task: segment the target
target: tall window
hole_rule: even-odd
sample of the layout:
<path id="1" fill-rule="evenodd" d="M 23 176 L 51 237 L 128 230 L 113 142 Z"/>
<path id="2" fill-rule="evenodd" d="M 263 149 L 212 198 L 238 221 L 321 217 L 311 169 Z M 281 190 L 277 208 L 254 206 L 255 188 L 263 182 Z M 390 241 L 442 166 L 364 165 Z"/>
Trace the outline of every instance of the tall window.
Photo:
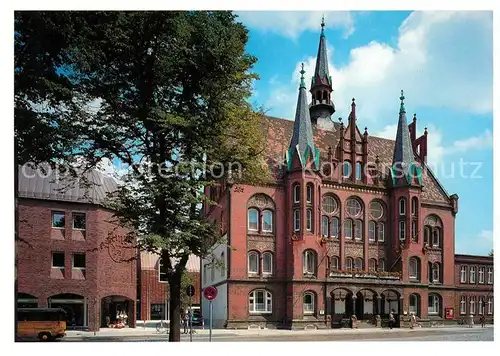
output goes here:
<path id="1" fill-rule="evenodd" d="M 259 270 L 259 257 L 258 253 L 254 251 L 250 251 L 248 254 L 248 270 L 249 274 L 258 274 Z"/>
<path id="2" fill-rule="evenodd" d="M 399 201 L 399 215 L 405 215 L 406 213 L 406 199 L 404 198 L 400 198 Z"/>
<path id="3" fill-rule="evenodd" d="M 343 177 L 345 178 L 349 178 L 351 174 L 351 163 L 348 161 L 344 161 L 343 166 Z"/>
<path id="4" fill-rule="evenodd" d="M 306 230 L 308 231 L 312 231 L 313 220 L 312 213 L 312 209 L 307 209 L 306 212 L 306 219 L 307 217 L 306 224 Z"/>
<path id="5" fill-rule="evenodd" d="M 382 222 L 377 223 L 378 229 L 377 236 L 378 234 L 378 241 L 380 242 L 384 242 L 385 240 L 385 231 L 384 233 L 385 228 L 385 224 Z"/>
<path id="6" fill-rule="evenodd" d="M 345 239 L 352 239 L 353 236 L 352 231 L 353 230 L 352 221 L 351 219 L 346 219 L 344 223 L 344 235 Z"/>
<path id="7" fill-rule="evenodd" d="M 164 264 L 162 259 L 160 258 L 158 262 L 159 281 L 162 282 L 168 282 L 167 275 L 167 266 Z"/>
<path id="8" fill-rule="evenodd" d="M 272 294 L 265 290 L 253 290 L 249 295 L 249 313 L 272 313 Z"/>
<path id="9" fill-rule="evenodd" d="M 295 184 L 293 190 L 293 195 L 294 203 L 299 203 L 300 201 L 300 186 L 299 184 Z"/>
<path id="10" fill-rule="evenodd" d="M 259 225 L 258 227 L 259 215 L 258 210 L 253 208 L 249 208 L 251 209 L 248 209 L 248 230 L 254 231 L 258 231 Z"/>
<path id="11" fill-rule="evenodd" d="M 203 265 L 203 283 L 207 284 L 205 283 L 207 283 L 207 276 L 208 274 L 207 269 L 207 265 Z"/>
<path id="12" fill-rule="evenodd" d="M 273 215 L 272 211 L 268 210 L 264 210 L 263 212 L 262 221 L 262 231 L 265 232 L 273 232 Z"/>
<path id="13" fill-rule="evenodd" d="M 460 271 L 460 283 L 466 283 L 467 281 L 467 266 L 461 266 Z"/>
<path id="14" fill-rule="evenodd" d="M 328 237 L 328 233 L 329 221 L 327 216 L 322 216 L 322 236 L 324 237 Z"/>
<path id="15" fill-rule="evenodd" d="M 460 299 L 460 314 L 462 315 L 466 314 L 466 296 L 461 296 Z"/>
<path id="16" fill-rule="evenodd" d="M 476 268 L 474 267 L 470 267 L 469 276 L 469 283 L 475 283 L 476 281 Z"/>
<path id="17" fill-rule="evenodd" d="M 78 230 L 85 230 L 86 228 L 86 214 L 84 213 L 77 213 L 73 212 L 72 214 L 73 218 L 73 229 Z"/>
<path id="18" fill-rule="evenodd" d="M 332 217 L 330 221 L 330 236 L 334 238 L 338 238 L 339 236 L 339 219 L 336 217 Z"/>
<path id="19" fill-rule="evenodd" d="M 378 270 L 381 271 L 385 271 L 385 259 L 380 259 L 379 261 Z"/>
<path id="20" fill-rule="evenodd" d="M 493 297 L 489 296 L 488 298 L 487 307 L 487 314 L 492 314 L 493 312 L 493 307 L 492 309 L 493 301 Z"/>
<path id="21" fill-rule="evenodd" d="M 351 271 L 353 268 L 353 259 L 351 257 L 347 257 L 346 260 L 346 270 Z"/>
<path id="22" fill-rule="evenodd" d="M 224 252 L 221 252 L 220 260 L 223 265 L 221 266 L 220 273 L 220 277 L 223 278 L 225 277 L 225 264 L 226 266 L 225 256 Z"/>
<path id="23" fill-rule="evenodd" d="M 484 310 L 485 302 L 483 297 L 479 297 L 478 300 L 478 314 L 482 315 L 484 314 Z"/>
<path id="24" fill-rule="evenodd" d="M 314 275 L 316 272 L 316 267 L 317 263 L 316 258 L 316 254 L 314 251 L 308 250 L 304 252 L 303 257 L 303 270 L 304 274 L 310 275 Z"/>
<path id="25" fill-rule="evenodd" d="M 401 241 L 405 240 L 406 236 L 406 222 L 403 220 L 399 222 L 399 238 Z"/>
<path id="26" fill-rule="evenodd" d="M 368 228 L 368 237 L 369 241 L 374 242 L 376 238 L 375 237 L 376 229 L 376 225 L 374 221 L 369 221 Z"/>
<path id="27" fill-rule="evenodd" d="M 409 313 L 413 313 L 414 315 L 418 315 L 418 296 L 415 294 L 410 294 L 409 299 Z"/>
<path id="28" fill-rule="evenodd" d="M 418 261 L 415 257 L 411 257 L 409 260 L 409 278 L 413 280 L 418 280 Z"/>
<path id="29" fill-rule="evenodd" d="M 294 212 L 294 231 L 300 231 L 300 211 L 299 209 L 295 209 Z"/>
<path id="30" fill-rule="evenodd" d="M 315 308 L 315 297 L 314 293 L 310 292 L 305 292 L 303 298 L 303 313 L 306 315 L 310 315 L 314 314 Z"/>
<path id="31" fill-rule="evenodd" d="M 469 313 L 473 315 L 477 314 L 476 313 L 475 306 L 475 301 L 476 297 L 475 296 L 471 296 L 469 299 Z"/>
<path id="32" fill-rule="evenodd" d="M 307 203 L 312 203 L 313 199 L 313 185 L 309 184 L 306 187 L 306 199 Z"/>
<path id="33" fill-rule="evenodd" d="M 336 256 L 332 256 L 331 261 L 330 268 L 331 272 L 337 271 L 339 268 L 339 258 Z"/>
<path id="34" fill-rule="evenodd" d="M 369 271 L 371 272 L 375 272 L 376 270 L 376 260 L 374 259 L 369 259 Z"/>
<path id="35" fill-rule="evenodd" d="M 354 229 L 355 239 L 358 240 L 362 240 L 362 221 L 360 220 L 355 220 L 354 223 Z"/>
<path id="36" fill-rule="evenodd" d="M 435 228 L 433 231 L 433 239 L 432 243 L 434 247 L 440 247 L 440 230 L 439 228 Z"/>
<path id="37" fill-rule="evenodd" d="M 487 282 L 488 284 L 492 284 L 493 282 L 493 269 L 492 267 L 488 267 L 487 272 Z"/>
<path id="38" fill-rule="evenodd" d="M 484 282 L 485 268 L 483 267 L 479 267 L 478 274 L 478 281 L 479 283 L 484 284 Z"/>
<path id="39" fill-rule="evenodd" d="M 440 282 L 440 267 L 439 263 L 434 263 L 432 266 L 432 282 L 437 283 L 435 282 Z"/>
<path id="40" fill-rule="evenodd" d="M 440 314 L 441 310 L 440 302 L 440 298 L 439 295 L 435 294 L 430 294 L 428 297 L 428 314 L 435 315 Z"/>
<path id="41" fill-rule="evenodd" d="M 417 216 L 418 206 L 418 199 L 415 197 L 413 197 L 411 203 L 412 201 L 411 208 L 411 215 L 413 216 Z"/>
<path id="42" fill-rule="evenodd" d="M 273 264 L 272 257 L 273 257 L 271 252 L 264 252 L 262 256 L 262 273 L 265 275 L 271 275 L 272 273 L 273 267 L 272 269 Z"/>
<path id="43" fill-rule="evenodd" d="M 412 233 L 411 237 L 413 242 L 418 242 L 417 226 L 417 222 L 416 221 L 412 221 Z"/>
<path id="44" fill-rule="evenodd" d="M 362 179 L 362 164 L 360 162 L 356 162 L 356 180 L 358 181 Z"/>
<path id="45" fill-rule="evenodd" d="M 425 226 L 424 229 L 424 244 L 429 244 L 430 242 L 430 228 L 427 226 Z"/>
<path id="46" fill-rule="evenodd" d="M 362 270 L 363 268 L 363 259 L 359 258 L 356 258 L 355 261 L 355 269 L 358 270 Z"/>

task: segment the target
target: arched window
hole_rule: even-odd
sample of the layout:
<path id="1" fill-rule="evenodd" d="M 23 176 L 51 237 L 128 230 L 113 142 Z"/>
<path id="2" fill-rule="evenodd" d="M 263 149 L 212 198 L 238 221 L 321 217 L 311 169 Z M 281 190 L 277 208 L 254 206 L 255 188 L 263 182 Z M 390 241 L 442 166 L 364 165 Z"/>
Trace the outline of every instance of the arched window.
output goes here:
<path id="1" fill-rule="evenodd" d="M 363 259 L 361 258 L 356 258 L 355 261 L 355 269 L 360 270 L 364 269 L 363 268 Z"/>
<path id="2" fill-rule="evenodd" d="M 440 240 L 441 242 L 440 233 L 440 229 L 437 227 L 433 229 L 432 239 L 432 243 L 433 247 L 440 247 Z"/>
<path id="3" fill-rule="evenodd" d="M 299 184 L 295 184 L 293 188 L 293 197 L 294 203 L 299 203 L 300 201 L 300 186 Z"/>
<path id="4" fill-rule="evenodd" d="M 352 239 L 353 235 L 352 230 L 353 230 L 352 221 L 351 219 L 346 219 L 344 223 L 344 235 L 345 239 Z"/>
<path id="5" fill-rule="evenodd" d="M 383 222 L 379 222 L 378 225 L 378 241 L 380 242 L 384 242 L 385 240 L 385 231 L 384 233 L 385 228 L 385 224 Z"/>
<path id="6" fill-rule="evenodd" d="M 380 259 L 379 262 L 378 267 L 378 271 L 385 271 L 385 259 Z"/>
<path id="7" fill-rule="evenodd" d="M 304 315 L 313 315 L 315 312 L 315 294 L 312 292 L 310 292 L 309 291 L 304 293 L 303 300 L 303 311 Z"/>
<path id="8" fill-rule="evenodd" d="M 421 314 L 419 312 L 420 307 L 419 306 L 419 296 L 416 294 L 410 294 L 409 299 L 409 313 L 412 314 L 417 315 Z"/>
<path id="9" fill-rule="evenodd" d="M 259 255 L 258 253 L 254 251 L 250 251 L 248 254 L 248 270 L 249 274 L 258 274 L 259 272 Z"/>
<path id="10" fill-rule="evenodd" d="M 272 233 L 273 231 L 273 212 L 269 210 L 265 210 L 263 211 L 262 222 L 262 231 Z"/>
<path id="11" fill-rule="evenodd" d="M 425 244 L 429 245 L 430 239 L 430 227 L 426 226 L 424 228 L 424 244 Z"/>
<path id="12" fill-rule="evenodd" d="M 261 289 L 252 291 L 249 295 L 249 313 L 264 313 L 268 314 L 272 313 L 272 294 L 268 291 Z"/>
<path id="13" fill-rule="evenodd" d="M 344 161 L 343 166 L 343 177 L 345 178 L 349 178 L 351 175 L 351 163 L 348 161 Z"/>
<path id="14" fill-rule="evenodd" d="M 411 215 L 414 216 L 418 216 L 418 199 L 415 197 L 413 197 L 411 203 L 412 201 L 411 208 Z"/>
<path id="15" fill-rule="evenodd" d="M 362 240 L 362 231 L 363 233 L 362 225 L 362 221 L 360 220 L 355 220 L 354 223 L 354 231 L 355 239 L 358 240 Z"/>
<path id="16" fill-rule="evenodd" d="M 369 271 L 371 272 L 375 272 L 376 270 L 376 259 L 372 259 L 374 258 L 370 259 L 369 260 Z"/>
<path id="17" fill-rule="evenodd" d="M 377 220 L 382 218 L 384 214 L 384 210 L 382 205 L 380 202 L 376 201 L 372 201 L 370 204 L 370 215 L 371 215 L 373 219 Z"/>
<path id="18" fill-rule="evenodd" d="M 399 215 L 405 215 L 406 213 L 406 199 L 404 198 L 400 198 L 399 201 Z"/>
<path id="19" fill-rule="evenodd" d="M 376 239 L 375 235 L 376 233 L 376 223 L 373 221 L 369 221 L 368 228 L 368 237 L 370 242 L 374 242 Z"/>
<path id="20" fill-rule="evenodd" d="M 412 223 L 412 227 L 411 238 L 414 243 L 418 242 L 417 222 L 418 221 L 413 220 Z"/>
<path id="21" fill-rule="evenodd" d="M 336 217 L 332 217 L 330 221 L 330 236 L 333 238 L 338 238 L 339 234 L 339 219 Z"/>
<path id="22" fill-rule="evenodd" d="M 339 268 L 339 258 L 336 256 L 332 256 L 331 259 L 330 268 L 331 272 L 334 272 L 338 270 Z"/>
<path id="23" fill-rule="evenodd" d="M 417 258 L 415 257 L 411 257 L 409 260 L 409 278 L 412 280 L 419 280 L 419 262 Z"/>
<path id="24" fill-rule="evenodd" d="M 351 217 L 357 217 L 361 215 L 362 211 L 362 207 L 360 203 L 357 199 L 353 198 L 349 198 L 347 201 L 346 205 L 347 207 L 347 214 Z"/>
<path id="25" fill-rule="evenodd" d="M 440 267 L 439 263 L 434 263 L 432 266 L 432 281 L 433 283 L 437 283 L 440 282 Z"/>
<path id="26" fill-rule="evenodd" d="M 362 163 L 360 162 L 356 162 L 356 180 L 358 181 L 362 179 Z"/>
<path id="27" fill-rule="evenodd" d="M 307 184 L 306 189 L 306 202 L 312 204 L 313 200 L 313 185 L 311 184 Z"/>
<path id="28" fill-rule="evenodd" d="M 317 260 L 317 256 L 315 252 L 311 250 L 308 250 L 304 252 L 303 257 L 303 271 L 305 275 L 315 275 L 316 273 Z"/>
<path id="29" fill-rule="evenodd" d="M 431 293 L 433 294 L 429 294 L 428 299 L 428 314 L 431 315 L 440 315 L 441 313 L 441 297 L 437 294 Z"/>
<path id="30" fill-rule="evenodd" d="M 406 237 L 406 222 L 403 220 L 399 222 L 399 240 L 404 241 Z"/>
<path id="31" fill-rule="evenodd" d="M 294 212 L 294 231 L 300 231 L 300 211 L 299 209 L 295 209 Z"/>
<path id="32" fill-rule="evenodd" d="M 254 208 L 250 208 L 249 210 L 248 208 L 248 230 L 253 231 L 258 231 L 259 229 L 259 214 L 258 210 Z"/>
<path id="33" fill-rule="evenodd" d="M 351 257 L 347 257 L 346 260 L 346 270 L 351 271 L 352 271 L 354 263 L 352 258 Z"/>
<path id="34" fill-rule="evenodd" d="M 226 263 L 225 260 L 225 256 L 224 252 L 221 252 L 220 259 L 223 266 L 221 266 L 220 273 L 220 277 L 224 278 L 225 276 L 225 267 Z"/>
<path id="35" fill-rule="evenodd" d="M 328 233 L 329 221 L 327 216 L 322 216 L 322 236 L 324 237 L 328 237 Z"/>
<path id="36" fill-rule="evenodd" d="M 460 314 L 462 315 L 466 314 L 466 296 L 461 296 L 460 299 Z"/>
<path id="37" fill-rule="evenodd" d="M 312 209 L 307 209 L 306 212 L 306 230 L 308 231 L 312 231 L 313 229 L 313 218 Z"/>
<path id="38" fill-rule="evenodd" d="M 273 271 L 273 256 L 271 252 L 264 252 L 262 256 L 262 273 L 265 275 L 271 275 Z"/>
<path id="39" fill-rule="evenodd" d="M 338 206 L 336 199 L 332 196 L 328 195 L 325 195 L 322 200 L 322 208 L 324 213 L 329 214 L 333 214 L 337 212 Z"/>

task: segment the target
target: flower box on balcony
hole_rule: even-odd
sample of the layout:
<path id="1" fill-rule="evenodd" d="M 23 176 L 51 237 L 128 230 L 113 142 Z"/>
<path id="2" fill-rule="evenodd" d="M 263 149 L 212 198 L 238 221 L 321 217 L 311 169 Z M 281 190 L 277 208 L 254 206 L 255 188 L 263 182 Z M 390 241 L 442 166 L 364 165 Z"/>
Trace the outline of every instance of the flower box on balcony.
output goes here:
<path id="1" fill-rule="evenodd" d="M 348 278 L 352 278 L 353 274 L 352 273 L 338 272 L 331 272 L 330 275 L 330 277 L 335 277 Z"/>

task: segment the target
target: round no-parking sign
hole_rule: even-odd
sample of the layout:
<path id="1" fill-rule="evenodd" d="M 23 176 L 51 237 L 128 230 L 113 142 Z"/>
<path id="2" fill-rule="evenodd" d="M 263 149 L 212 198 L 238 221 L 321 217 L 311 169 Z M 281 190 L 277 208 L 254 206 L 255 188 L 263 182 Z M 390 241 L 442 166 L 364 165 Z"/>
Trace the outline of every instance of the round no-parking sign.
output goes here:
<path id="1" fill-rule="evenodd" d="M 215 299 L 217 295 L 217 291 L 216 287 L 210 286 L 209 286 L 205 288 L 203 292 L 205 298 L 210 301 Z"/>

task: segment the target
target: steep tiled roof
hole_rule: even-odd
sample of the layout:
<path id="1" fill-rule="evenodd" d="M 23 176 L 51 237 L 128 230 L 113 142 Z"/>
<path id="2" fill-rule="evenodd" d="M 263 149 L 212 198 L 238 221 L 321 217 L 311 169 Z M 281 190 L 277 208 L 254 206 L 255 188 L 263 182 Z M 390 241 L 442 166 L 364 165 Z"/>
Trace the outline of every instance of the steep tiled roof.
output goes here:
<path id="1" fill-rule="evenodd" d="M 52 200 L 79 203 L 87 203 L 104 205 L 108 194 L 117 191 L 117 182 L 112 178 L 97 170 L 93 170 L 84 174 L 86 178 L 87 183 L 83 183 L 83 180 L 71 177 L 69 174 L 62 174 L 56 169 L 51 169 L 46 165 L 42 165 L 45 169 L 40 168 L 34 169 L 27 165 L 19 166 L 18 187 L 19 197 L 35 199 Z"/>
<path id="2" fill-rule="evenodd" d="M 262 129 L 267 138 L 267 144 L 265 152 L 266 160 L 271 169 L 273 176 L 279 180 L 285 171 L 284 161 L 285 153 L 288 147 L 293 130 L 294 122 L 289 120 L 267 116 L 262 116 Z M 368 136 L 368 161 L 375 162 L 377 155 L 381 164 L 387 174 L 390 167 L 391 167 L 394 153 L 395 141 L 383 138 L 372 136 Z M 422 197 L 424 201 L 448 205 L 450 202 L 446 192 L 429 169 L 427 169 L 422 173 L 423 181 L 423 188 Z M 326 157 L 329 146 L 334 151 L 337 145 L 340 132 L 340 124 L 335 121 L 334 130 L 330 131 L 320 130 L 313 126 L 313 134 L 315 147 L 319 149 L 322 157 Z"/>

